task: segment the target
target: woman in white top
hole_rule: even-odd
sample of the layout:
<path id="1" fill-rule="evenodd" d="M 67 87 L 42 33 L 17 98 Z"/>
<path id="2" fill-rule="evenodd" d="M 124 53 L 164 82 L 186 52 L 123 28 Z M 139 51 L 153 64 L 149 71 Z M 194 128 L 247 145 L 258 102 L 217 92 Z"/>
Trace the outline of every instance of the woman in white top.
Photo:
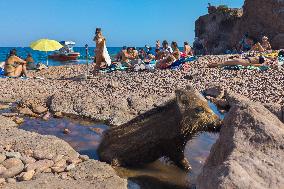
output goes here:
<path id="1" fill-rule="evenodd" d="M 101 28 L 97 28 L 96 31 L 96 36 L 94 38 L 95 43 L 96 41 L 95 58 L 95 68 L 94 72 L 96 72 L 101 68 L 112 65 L 111 64 L 111 59 L 108 53 L 106 46 L 106 40 L 104 36 L 102 34 Z"/>

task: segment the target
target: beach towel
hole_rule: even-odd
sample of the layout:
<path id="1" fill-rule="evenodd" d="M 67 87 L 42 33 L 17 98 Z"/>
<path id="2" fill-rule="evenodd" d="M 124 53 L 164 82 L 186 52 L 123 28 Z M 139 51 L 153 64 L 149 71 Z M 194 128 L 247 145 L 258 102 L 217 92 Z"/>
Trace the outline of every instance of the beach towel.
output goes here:
<path id="1" fill-rule="evenodd" d="M 103 56 L 105 60 L 105 61 L 109 67 L 111 64 L 111 60 L 110 56 L 106 47 L 106 45 L 104 45 Z"/>
<path id="2" fill-rule="evenodd" d="M 284 65 L 284 57 L 280 56 L 279 58 L 278 56 L 278 65 L 280 66 Z"/>
<path id="3" fill-rule="evenodd" d="M 4 69 L 0 67 L 0 76 L 3 75 L 4 75 Z"/>
<path id="4" fill-rule="evenodd" d="M 223 69 L 228 70 L 239 70 L 244 69 L 244 66 L 238 65 L 226 65 L 228 66 L 224 66 Z"/>
<path id="5" fill-rule="evenodd" d="M 195 61 L 197 58 L 194 56 L 190 56 L 192 57 L 182 58 L 176 61 L 171 65 L 171 69 L 176 70 L 181 68 L 184 63 L 189 62 Z"/>

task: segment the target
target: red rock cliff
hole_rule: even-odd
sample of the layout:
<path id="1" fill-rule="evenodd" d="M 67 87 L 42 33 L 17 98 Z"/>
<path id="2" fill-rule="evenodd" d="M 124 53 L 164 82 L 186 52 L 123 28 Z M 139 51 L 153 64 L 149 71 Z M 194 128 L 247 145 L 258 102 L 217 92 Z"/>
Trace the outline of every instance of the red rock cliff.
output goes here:
<path id="1" fill-rule="evenodd" d="M 229 9 L 229 11 L 214 11 L 210 10 L 210 14 L 200 17 L 196 22 L 196 36 L 205 41 L 209 53 L 215 54 L 222 53 L 229 49 L 232 49 L 236 45 L 243 35 L 247 32 L 256 39 L 260 40 L 263 35 L 268 36 L 274 49 L 284 48 L 284 0 L 245 0 L 243 8 L 243 14 L 241 14 L 241 9 L 238 10 L 239 14 L 236 14 L 236 9 Z"/>

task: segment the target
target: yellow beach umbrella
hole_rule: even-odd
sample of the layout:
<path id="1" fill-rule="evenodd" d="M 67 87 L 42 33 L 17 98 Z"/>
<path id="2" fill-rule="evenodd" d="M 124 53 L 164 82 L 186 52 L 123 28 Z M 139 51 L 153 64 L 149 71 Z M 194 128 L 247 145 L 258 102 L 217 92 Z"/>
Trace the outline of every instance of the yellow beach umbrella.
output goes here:
<path id="1" fill-rule="evenodd" d="M 58 50 L 62 48 L 63 46 L 58 42 L 54 40 L 45 39 L 41 39 L 31 43 L 30 47 L 34 50 L 42 51 L 46 52 L 47 55 L 47 52 L 52 51 Z M 48 64 L 48 55 L 47 57 L 47 66 Z"/>

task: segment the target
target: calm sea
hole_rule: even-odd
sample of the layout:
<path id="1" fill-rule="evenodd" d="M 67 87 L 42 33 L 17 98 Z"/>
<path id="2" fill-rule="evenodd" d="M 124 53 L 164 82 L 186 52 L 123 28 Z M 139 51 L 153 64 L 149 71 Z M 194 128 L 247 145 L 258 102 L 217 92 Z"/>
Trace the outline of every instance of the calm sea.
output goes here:
<path id="1" fill-rule="evenodd" d="M 48 55 L 54 53 L 52 52 L 48 52 L 46 56 L 46 52 L 35 51 L 28 47 L 0 47 L 0 62 L 6 61 L 5 60 L 11 49 L 15 48 L 17 51 L 18 56 L 22 58 L 23 59 L 25 59 L 28 53 L 31 53 L 36 63 L 43 62 L 41 63 L 46 63 L 47 56 Z M 85 47 L 74 47 L 74 51 L 80 53 L 81 55 L 79 59 L 75 61 L 61 62 L 56 61 L 52 60 L 49 59 L 49 66 L 56 66 L 72 64 L 86 64 L 86 54 Z M 115 55 L 121 50 L 121 47 L 107 47 L 108 51 L 112 59 L 114 60 Z M 95 47 L 89 47 L 89 55 L 90 57 L 94 57 L 94 53 Z M 180 48 L 181 51 L 184 48 Z M 90 59 L 89 62 L 90 64 Z"/>
<path id="2" fill-rule="evenodd" d="M 28 47 L 23 47 L 25 48 L 19 47 L 0 47 L 0 62 L 5 61 L 5 60 L 11 49 L 15 48 L 17 51 L 18 56 L 24 59 L 25 59 L 28 53 L 31 53 L 36 63 L 43 62 L 41 63 L 45 63 L 46 61 L 46 54 L 45 52 L 35 51 Z M 74 51 L 78 52 L 82 55 L 80 57 L 77 61 L 67 62 L 61 62 L 50 60 L 49 61 L 49 65 L 52 66 L 56 66 L 70 64 L 85 64 L 86 62 L 86 55 L 85 48 L 83 47 L 74 47 Z M 122 49 L 119 47 L 110 47 L 109 46 L 108 51 L 111 57 L 113 57 Z M 94 47 L 90 47 L 89 50 L 89 56 L 94 56 Z M 54 52 L 48 52 L 48 54 L 52 54 Z"/>

